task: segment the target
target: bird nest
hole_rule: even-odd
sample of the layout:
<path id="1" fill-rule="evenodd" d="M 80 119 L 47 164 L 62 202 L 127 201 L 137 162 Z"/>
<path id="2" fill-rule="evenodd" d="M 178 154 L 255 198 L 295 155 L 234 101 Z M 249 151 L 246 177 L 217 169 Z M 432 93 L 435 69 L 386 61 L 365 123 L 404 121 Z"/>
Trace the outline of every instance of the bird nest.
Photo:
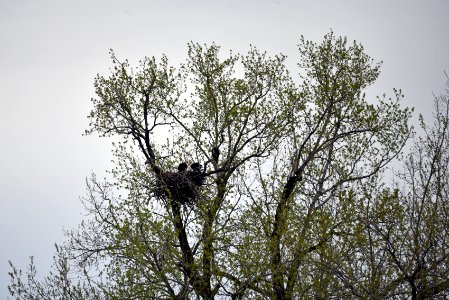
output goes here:
<path id="1" fill-rule="evenodd" d="M 156 195 L 163 198 L 170 199 L 182 204 L 190 204 L 197 201 L 199 194 L 199 189 L 204 183 L 204 173 L 201 171 L 200 164 L 196 163 L 192 164 L 189 171 L 185 163 L 181 163 L 178 168 L 178 172 L 161 172 L 157 184 Z"/>

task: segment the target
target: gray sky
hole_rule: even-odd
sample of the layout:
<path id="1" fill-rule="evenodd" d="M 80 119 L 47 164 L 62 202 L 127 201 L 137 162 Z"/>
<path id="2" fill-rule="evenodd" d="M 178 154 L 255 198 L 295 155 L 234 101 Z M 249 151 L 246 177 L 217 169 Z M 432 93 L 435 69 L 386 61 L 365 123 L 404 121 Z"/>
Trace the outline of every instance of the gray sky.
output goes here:
<path id="1" fill-rule="evenodd" d="M 319 41 L 332 28 L 335 33 L 361 42 L 370 56 L 384 62 L 379 80 L 370 90 L 370 95 L 392 94 L 392 87 L 402 88 L 406 96 L 403 102 L 430 117 L 433 92 L 440 93 L 445 85 L 444 70 L 449 71 L 449 0 L 348 1 L 238 0 L 155 1 L 79 0 L 75 1 L 53 0 L 0 0 L 0 191 L 0 298 L 5 299 L 9 267 L 7 261 L 12 260 L 19 268 L 26 268 L 30 254 L 34 256 L 40 273 L 48 273 L 54 249 L 52 244 L 65 240 L 61 230 L 75 227 L 82 219 L 83 210 L 78 199 L 85 191 L 84 179 L 93 171 L 102 176 L 109 167 L 111 158 L 108 141 L 94 136 L 82 137 L 90 107 L 90 98 L 94 97 L 93 80 L 96 73 L 105 74 L 111 65 L 108 50 L 114 49 L 118 57 L 134 63 L 145 56 L 159 56 L 164 52 L 174 65 L 186 58 L 187 42 L 216 43 L 222 46 L 224 51 L 246 52 L 251 44 L 272 54 L 281 52 L 287 55 L 291 72 L 296 74 L 297 46 L 301 33 L 308 39 Z"/>

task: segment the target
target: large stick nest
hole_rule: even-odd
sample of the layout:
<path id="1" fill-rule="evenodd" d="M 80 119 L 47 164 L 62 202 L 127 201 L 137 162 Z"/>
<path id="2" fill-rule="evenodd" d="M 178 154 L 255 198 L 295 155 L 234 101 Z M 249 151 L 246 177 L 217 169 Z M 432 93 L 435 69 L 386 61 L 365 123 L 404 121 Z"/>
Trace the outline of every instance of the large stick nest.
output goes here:
<path id="1" fill-rule="evenodd" d="M 191 165 L 190 170 L 187 170 L 187 166 L 185 163 L 181 163 L 178 168 L 178 172 L 161 172 L 158 180 L 157 181 L 156 195 L 168 199 L 184 204 L 186 203 L 190 204 L 196 202 L 199 196 L 199 189 L 204 183 L 204 174 L 201 170 L 200 163 L 195 163 Z"/>

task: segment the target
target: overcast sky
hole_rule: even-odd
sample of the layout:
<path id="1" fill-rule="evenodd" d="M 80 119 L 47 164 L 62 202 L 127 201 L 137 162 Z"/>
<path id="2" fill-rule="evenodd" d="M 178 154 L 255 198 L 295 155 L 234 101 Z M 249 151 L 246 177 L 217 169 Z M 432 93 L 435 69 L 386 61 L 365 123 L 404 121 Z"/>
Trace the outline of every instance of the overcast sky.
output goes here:
<path id="1" fill-rule="evenodd" d="M 190 41 L 205 43 L 217 42 L 226 51 L 246 52 L 251 44 L 272 54 L 281 52 L 287 55 L 290 69 L 294 75 L 298 55 L 297 46 L 300 35 L 317 42 L 331 29 L 338 35 L 343 35 L 362 43 L 367 53 L 375 59 L 384 61 L 380 78 L 370 90 L 371 95 L 393 94 L 392 87 L 401 88 L 405 95 L 404 105 L 416 107 L 416 111 L 430 117 L 433 92 L 442 93 L 445 83 L 444 70 L 449 71 L 449 0 L 351 1 L 224 0 L 220 1 L 158 1 L 28 0 L 0 0 L 0 264 L 0 299 L 5 299 L 9 268 L 7 260 L 12 260 L 19 268 L 25 268 L 31 255 L 35 256 L 39 272 L 48 273 L 54 249 L 52 244 L 64 241 L 63 230 L 75 227 L 83 218 L 83 210 L 78 200 L 85 192 L 85 179 L 93 171 L 101 175 L 111 167 L 109 141 L 94 136 L 82 137 L 82 133 L 87 126 L 87 115 L 90 109 L 90 98 L 94 97 L 93 80 L 97 73 L 106 74 L 111 64 L 108 52 L 112 47 L 120 59 L 128 58 L 132 64 L 145 56 L 159 56 L 164 52 L 174 65 L 186 58 L 186 44 Z"/>

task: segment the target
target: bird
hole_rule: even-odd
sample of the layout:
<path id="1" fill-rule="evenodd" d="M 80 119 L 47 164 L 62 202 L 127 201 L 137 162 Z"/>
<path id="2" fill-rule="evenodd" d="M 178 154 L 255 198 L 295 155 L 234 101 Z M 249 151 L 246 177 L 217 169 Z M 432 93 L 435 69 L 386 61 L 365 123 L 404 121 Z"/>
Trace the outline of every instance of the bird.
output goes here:
<path id="1" fill-rule="evenodd" d="M 215 162 L 216 164 L 218 161 L 218 157 L 219 159 L 220 152 L 218 147 L 213 147 L 211 151 L 212 153 L 212 158 Z"/>
<path id="2" fill-rule="evenodd" d="M 185 171 L 187 168 L 187 164 L 185 162 L 181 162 L 183 163 L 180 163 L 178 167 L 178 171 L 181 172 Z"/>

